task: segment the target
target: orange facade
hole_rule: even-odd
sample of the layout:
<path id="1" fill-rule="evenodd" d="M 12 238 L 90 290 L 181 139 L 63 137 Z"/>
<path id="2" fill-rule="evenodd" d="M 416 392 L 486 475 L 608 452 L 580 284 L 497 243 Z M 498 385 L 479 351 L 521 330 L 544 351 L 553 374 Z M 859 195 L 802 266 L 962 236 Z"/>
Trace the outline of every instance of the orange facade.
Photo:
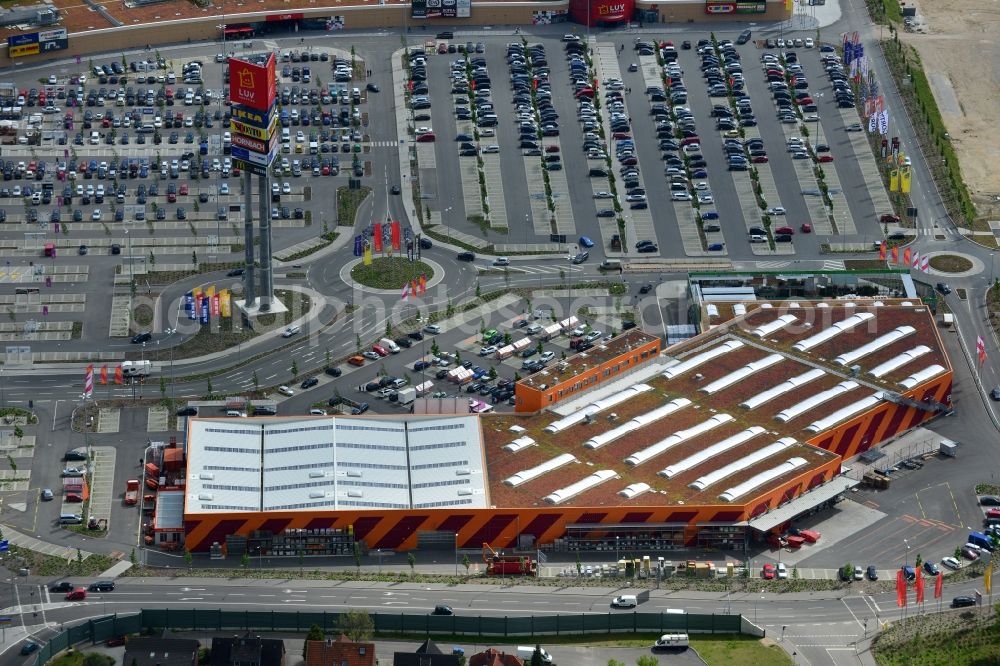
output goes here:
<path id="1" fill-rule="evenodd" d="M 643 341 L 628 350 L 596 365 L 573 373 L 565 379 L 548 384 L 529 384 L 522 380 L 515 387 L 516 404 L 515 411 L 522 413 L 533 413 L 550 407 L 562 401 L 577 398 L 584 392 L 593 390 L 603 382 L 615 380 L 621 375 L 632 371 L 644 364 L 657 358 L 661 350 L 661 340 L 656 337 L 643 335 Z M 578 356 L 570 359 L 572 363 Z"/>

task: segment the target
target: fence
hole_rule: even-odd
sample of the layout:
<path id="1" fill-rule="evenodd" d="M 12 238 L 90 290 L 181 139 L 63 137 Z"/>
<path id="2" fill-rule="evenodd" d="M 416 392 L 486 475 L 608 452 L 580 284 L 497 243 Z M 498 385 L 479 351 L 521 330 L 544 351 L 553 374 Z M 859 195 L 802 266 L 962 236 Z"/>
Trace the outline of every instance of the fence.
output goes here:
<path id="1" fill-rule="evenodd" d="M 623 613 L 501 617 L 487 616 L 449 616 L 372 613 L 376 633 L 415 634 L 425 636 L 429 634 L 463 635 L 472 637 L 525 638 L 548 635 L 602 634 L 631 632 L 664 633 L 676 632 L 697 633 L 754 633 L 752 625 L 744 624 L 740 615 L 641 613 Z M 70 646 L 84 641 L 101 642 L 110 638 L 154 628 L 172 630 L 306 632 L 314 624 L 328 631 L 335 631 L 340 613 L 302 612 L 145 609 L 134 615 L 114 615 L 90 620 L 67 628 L 47 642 L 36 655 L 35 666 L 43 666 L 54 656 Z"/>

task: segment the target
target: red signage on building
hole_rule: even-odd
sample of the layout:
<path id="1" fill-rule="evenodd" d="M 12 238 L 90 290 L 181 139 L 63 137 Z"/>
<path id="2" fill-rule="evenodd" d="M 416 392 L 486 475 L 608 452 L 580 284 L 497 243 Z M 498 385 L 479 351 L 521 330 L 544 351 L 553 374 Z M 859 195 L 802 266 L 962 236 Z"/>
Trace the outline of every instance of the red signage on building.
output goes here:
<path id="1" fill-rule="evenodd" d="M 250 62 L 234 58 L 229 58 L 230 76 L 230 99 L 233 104 L 264 111 L 269 110 L 274 102 L 276 95 L 275 57 L 273 53 L 268 55 L 266 61 L 258 62 Z"/>
<path id="2" fill-rule="evenodd" d="M 299 20 L 304 18 L 304 13 L 300 12 L 296 13 L 286 13 L 266 16 L 266 22 L 272 22 L 288 20 Z"/>
<path id="3" fill-rule="evenodd" d="M 234 132 L 231 136 L 232 145 L 247 149 L 253 152 L 264 154 L 269 153 L 276 143 L 275 137 L 278 135 L 273 135 L 268 142 L 263 141 L 259 139 Z"/>
<path id="4" fill-rule="evenodd" d="M 570 15 L 575 22 L 587 25 L 596 25 L 604 23 L 616 23 L 629 22 L 635 11 L 635 0 L 570 0 Z"/>

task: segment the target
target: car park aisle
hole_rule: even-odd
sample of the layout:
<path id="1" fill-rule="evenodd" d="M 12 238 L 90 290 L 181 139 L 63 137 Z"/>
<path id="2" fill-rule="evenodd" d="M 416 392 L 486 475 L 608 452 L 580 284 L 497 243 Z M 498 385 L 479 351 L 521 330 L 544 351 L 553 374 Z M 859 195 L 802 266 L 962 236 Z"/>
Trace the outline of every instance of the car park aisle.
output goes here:
<path id="1" fill-rule="evenodd" d="M 649 207 L 641 210 L 626 209 L 620 215 L 625 219 L 625 241 L 632 244 L 638 240 L 650 240 L 656 243 L 657 234 Z M 613 43 L 599 43 L 594 48 L 593 60 L 596 79 L 600 81 L 611 79 L 621 79 L 617 50 Z M 612 135 L 610 113 L 607 102 L 608 89 L 602 85 L 599 91 L 605 103 L 603 107 L 601 119 L 606 140 L 610 144 Z M 609 178 L 615 179 L 619 201 L 624 209 L 626 204 L 621 201 L 623 188 L 617 186 L 618 179 L 614 172 L 609 172 Z M 646 190 L 646 181 L 651 174 L 643 174 L 640 168 L 639 177 L 639 186 Z M 627 104 L 623 113 L 628 116 Z"/>
<path id="2" fill-rule="evenodd" d="M 866 132 L 844 132 L 847 138 L 845 149 L 836 153 L 837 165 L 854 164 L 860 171 L 861 185 L 846 193 L 851 203 L 864 205 L 869 200 L 873 209 L 872 219 L 877 221 L 880 215 L 893 212 L 893 208 L 877 163 L 871 149 Z M 855 109 L 838 109 L 840 124 L 837 129 L 843 128 L 859 121 Z M 863 214 L 856 219 L 865 220 L 869 217 Z M 834 146 L 843 145 L 845 142 L 837 141 Z M 861 187 L 866 190 L 862 194 Z"/>

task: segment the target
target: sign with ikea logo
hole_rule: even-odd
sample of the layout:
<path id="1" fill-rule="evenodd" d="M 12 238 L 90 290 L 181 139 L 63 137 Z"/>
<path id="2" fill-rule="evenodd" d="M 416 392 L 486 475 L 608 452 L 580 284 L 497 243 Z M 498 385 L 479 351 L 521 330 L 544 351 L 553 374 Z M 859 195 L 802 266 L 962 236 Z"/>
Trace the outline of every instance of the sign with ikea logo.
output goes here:
<path id="1" fill-rule="evenodd" d="M 247 107 L 241 106 L 233 106 L 231 109 L 231 120 L 256 127 L 265 130 L 273 124 L 277 114 L 277 105 L 275 104 L 267 111 L 262 111 Z"/>

